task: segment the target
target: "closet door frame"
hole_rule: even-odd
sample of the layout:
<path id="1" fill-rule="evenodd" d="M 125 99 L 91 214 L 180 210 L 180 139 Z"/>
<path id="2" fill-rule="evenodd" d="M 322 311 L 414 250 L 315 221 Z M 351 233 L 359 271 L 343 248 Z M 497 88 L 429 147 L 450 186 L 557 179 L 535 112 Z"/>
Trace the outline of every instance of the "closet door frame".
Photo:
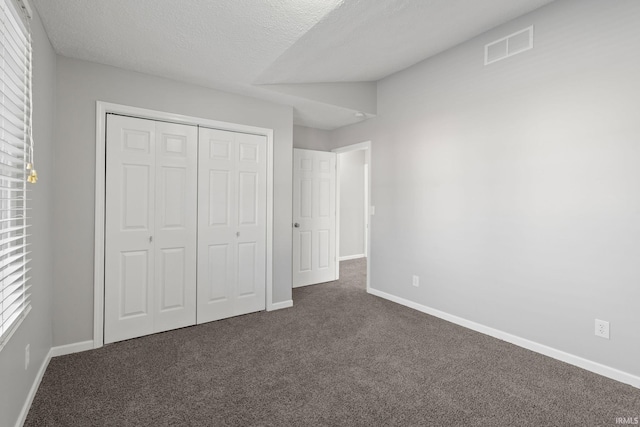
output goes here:
<path id="1" fill-rule="evenodd" d="M 265 300 L 266 312 L 282 308 L 282 304 L 274 304 L 272 295 L 273 259 L 273 130 L 269 129 L 207 119 L 105 102 L 96 101 L 96 161 L 95 194 L 94 277 L 94 309 L 93 348 L 101 348 L 104 344 L 104 297 L 105 283 L 104 279 L 105 267 L 105 220 L 106 134 L 106 122 L 107 114 L 115 114 L 145 119 L 181 124 L 200 126 L 234 132 L 238 132 L 265 136 L 267 143 L 267 172 L 266 235 L 266 290 Z"/>

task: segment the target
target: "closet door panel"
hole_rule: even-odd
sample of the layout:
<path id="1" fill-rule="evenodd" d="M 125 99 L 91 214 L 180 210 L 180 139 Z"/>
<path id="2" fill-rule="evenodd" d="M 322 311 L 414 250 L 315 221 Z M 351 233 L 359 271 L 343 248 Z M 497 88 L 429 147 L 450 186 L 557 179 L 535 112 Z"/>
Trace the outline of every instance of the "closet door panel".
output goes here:
<path id="1" fill-rule="evenodd" d="M 232 257 L 229 244 L 224 243 L 220 244 L 208 244 L 207 271 L 206 283 L 207 285 L 205 302 L 209 303 L 228 302 L 231 298 L 230 292 L 228 286 L 228 282 L 233 276 L 232 265 L 233 267 Z"/>
<path id="2" fill-rule="evenodd" d="M 229 226 L 230 213 L 230 205 L 231 179 L 230 170 L 210 169 L 208 179 L 209 190 L 208 194 L 209 198 L 208 214 L 209 222 L 209 226 L 214 227 L 224 227 Z"/>
<path id="3" fill-rule="evenodd" d="M 155 201 L 155 122 L 146 120 L 110 115 L 107 120 L 106 168 L 105 269 L 105 344 L 152 333 L 154 329 L 154 263 L 153 246 L 150 241 L 155 225 L 154 205 Z"/>
<path id="4" fill-rule="evenodd" d="M 257 186 L 258 184 L 258 174 L 255 172 L 239 172 L 238 177 L 239 184 L 238 193 L 239 198 L 238 205 L 238 222 L 239 226 L 257 226 L 257 212 L 259 195 Z"/>
<path id="5" fill-rule="evenodd" d="M 199 205 L 198 306 L 198 323 L 220 319 L 265 309 L 266 259 L 266 137 L 202 128 L 200 134 L 199 173 Z"/>
<path id="6" fill-rule="evenodd" d="M 197 159 L 197 127 L 113 115 L 107 115 L 105 254 L 105 343 L 113 342 L 195 324 L 196 308 Z"/>
<path id="7" fill-rule="evenodd" d="M 234 202 L 237 189 L 236 165 L 234 153 L 235 141 L 235 133 L 210 129 L 200 128 L 199 132 L 198 183 L 198 263 L 197 267 L 198 281 L 197 299 L 198 303 L 197 324 L 234 316 L 234 290 L 236 286 L 236 276 L 235 272 L 237 239 L 236 228 L 237 207 Z"/>
<path id="8" fill-rule="evenodd" d="M 239 183 L 236 202 L 238 208 L 237 225 L 238 233 L 236 253 L 238 261 L 236 269 L 236 275 L 238 283 L 235 294 L 235 315 L 265 310 L 266 266 L 266 137 L 247 134 L 236 134 L 236 144 L 237 161 L 236 176 Z"/>
<path id="9" fill-rule="evenodd" d="M 156 147 L 157 195 L 155 210 L 156 214 L 155 241 L 155 272 L 157 292 L 155 303 L 156 314 L 154 333 L 196 324 L 196 266 L 197 214 L 197 127 L 184 125 L 156 122 Z"/>
<path id="10" fill-rule="evenodd" d="M 121 166 L 121 177 L 122 181 L 121 194 L 121 212 L 122 216 L 121 231 L 131 231 L 136 230 L 150 232 L 150 216 L 152 208 L 150 205 L 150 197 L 141 197 L 141 195 L 149 195 L 151 182 L 153 174 L 149 165 L 133 164 L 123 162 Z"/>
<path id="11" fill-rule="evenodd" d="M 149 283 L 148 275 L 149 269 L 149 251 L 145 250 L 138 251 L 121 251 L 119 268 L 120 272 L 118 283 L 118 290 L 120 301 L 119 320 L 132 319 L 138 317 L 149 315 L 148 293 Z"/>
<path id="12" fill-rule="evenodd" d="M 160 296 L 159 301 L 159 310 L 161 313 L 169 311 L 183 310 L 190 295 L 188 295 L 187 270 L 186 253 L 185 248 L 165 248 L 160 250 L 160 262 L 158 263 L 160 267 L 160 271 L 158 275 Z"/>

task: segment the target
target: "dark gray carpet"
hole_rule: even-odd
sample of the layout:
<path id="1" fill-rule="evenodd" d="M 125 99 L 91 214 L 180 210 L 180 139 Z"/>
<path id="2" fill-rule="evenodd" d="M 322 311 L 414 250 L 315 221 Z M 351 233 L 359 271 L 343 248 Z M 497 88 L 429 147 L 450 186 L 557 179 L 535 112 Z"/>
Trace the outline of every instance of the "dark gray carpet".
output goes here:
<path id="1" fill-rule="evenodd" d="M 114 344 L 96 350 L 52 359 L 26 421 L 26 426 L 304 426 L 312 425 L 381 426 L 615 426 L 617 417 L 640 417 L 640 390 L 367 294 L 364 289 L 365 264 L 361 259 L 341 263 L 341 280 L 294 290 L 294 308 L 268 313 L 257 313 Z"/>

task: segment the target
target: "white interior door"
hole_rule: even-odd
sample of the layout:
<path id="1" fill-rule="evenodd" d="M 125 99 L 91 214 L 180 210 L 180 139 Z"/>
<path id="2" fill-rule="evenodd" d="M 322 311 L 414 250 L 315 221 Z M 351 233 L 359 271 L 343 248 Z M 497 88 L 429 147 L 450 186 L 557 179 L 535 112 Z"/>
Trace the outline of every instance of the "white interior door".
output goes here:
<path id="1" fill-rule="evenodd" d="M 106 171 L 105 252 L 105 292 L 104 335 L 105 343 L 113 342 L 189 325 L 195 323 L 196 201 L 197 176 L 196 172 L 197 134 L 195 127 L 113 115 L 107 116 Z"/>
<path id="2" fill-rule="evenodd" d="M 293 187 L 293 287 L 303 286 L 337 280 L 336 253 L 336 153 L 298 149 L 294 149 Z"/>
<path id="3" fill-rule="evenodd" d="M 197 322 L 201 323 L 257 311 L 265 310 L 266 259 L 266 137 L 205 128 L 200 128 L 199 139 L 198 238 L 198 307 Z"/>

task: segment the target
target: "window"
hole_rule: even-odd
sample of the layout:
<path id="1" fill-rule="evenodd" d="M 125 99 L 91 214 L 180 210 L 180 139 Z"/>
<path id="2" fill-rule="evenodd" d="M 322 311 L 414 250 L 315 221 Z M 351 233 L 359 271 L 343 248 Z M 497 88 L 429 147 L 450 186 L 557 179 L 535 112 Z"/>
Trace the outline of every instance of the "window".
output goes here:
<path id="1" fill-rule="evenodd" d="M 13 0 L 0 0 L 0 212 L 0 349 L 30 309 L 28 277 L 29 265 L 27 235 L 27 181 L 35 182 L 36 174 L 32 167 L 31 110 L 31 43 L 27 20 L 23 14 L 29 9 L 23 5 L 17 6 Z"/>

